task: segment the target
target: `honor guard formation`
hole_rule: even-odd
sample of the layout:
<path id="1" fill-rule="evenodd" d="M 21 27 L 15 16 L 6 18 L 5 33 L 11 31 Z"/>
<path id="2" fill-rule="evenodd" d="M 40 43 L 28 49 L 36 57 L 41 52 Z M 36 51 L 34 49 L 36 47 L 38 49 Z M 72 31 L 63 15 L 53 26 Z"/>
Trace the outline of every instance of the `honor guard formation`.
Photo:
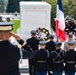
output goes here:
<path id="1" fill-rule="evenodd" d="M 76 67 L 75 68 L 76 62 L 76 53 L 75 49 L 76 45 L 76 39 L 73 38 L 74 34 L 72 32 L 68 33 L 67 38 L 67 39 L 64 43 L 64 47 L 62 50 L 62 43 L 60 41 L 56 41 L 55 43 L 54 38 L 56 37 L 52 34 L 49 34 L 48 36 L 48 40 L 46 41 L 42 39 L 42 40 L 36 38 L 36 30 L 34 30 L 30 31 L 30 33 L 31 37 L 30 37 L 25 41 L 19 36 L 15 33 L 12 32 L 13 28 L 13 22 L 5 22 L 1 21 L 0 24 L 0 61 L 1 59 L 0 64 L 0 75 L 20 75 L 19 68 L 19 60 L 22 59 L 28 59 L 29 67 L 29 75 L 63 75 L 63 71 L 65 75 L 75 75 Z M 17 40 L 18 44 L 19 45 L 16 45 L 12 44 L 10 40 L 9 40 L 11 36 L 15 38 Z"/>
<path id="2" fill-rule="evenodd" d="M 75 71 L 76 57 L 76 50 L 75 52 L 76 43 L 75 39 L 73 37 L 73 33 L 69 33 L 67 37 L 68 37 L 66 42 L 64 42 L 64 47 L 62 50 L 62 43 L 60 41 L 56 41 L 55 43 L 54 39 L 54 35 L 50 34 L 48 37 L 48 41 L 42 40 L 40 40 L 36 39 L 36 32 L 37 31 L 33 30 L 31 32 L 31 38 L 27 39 L 27 42 L 34 51 L 34 57 L 30 59 L 29 60 L 29 74 L 32 75 L 48 75 L 46 74 L 51 75 L 63 75 L 63 71 L 65 75 L 75 75 Z"/>

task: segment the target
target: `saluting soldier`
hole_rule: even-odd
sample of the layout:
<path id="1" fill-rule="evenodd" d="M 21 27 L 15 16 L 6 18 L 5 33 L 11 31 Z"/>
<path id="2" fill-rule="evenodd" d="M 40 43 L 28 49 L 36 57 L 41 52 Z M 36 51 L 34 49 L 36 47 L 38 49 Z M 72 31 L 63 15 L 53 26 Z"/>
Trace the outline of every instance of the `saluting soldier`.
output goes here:
<path id="1" fill-rule="evenodd" d="M 11 22 L 0 22 L 0 61 L 1 59 L 0 64 L 0 75 L 20 75 L 19 69 L 19 65 L 20 53 L 19 48 L 23 48 L 23 50 L 24 48 L 26 55 L 28 51 L 28 54 L 30 51 L 32 55 L 32 50 L 29 45 L 24 42 L 17 34 L 11 32 L 13 28 L 12 24 L 13 26 L 13 23 Z M 21 46 L 14 45 L 10 43 L 9 38 L 12 36 L 17 40 L 20 45 Z"/>
<path id="2" fill-rule="evenodd" d="M 48 60 L 49 54 L 48 50 L 45 49 L 46 44 L 45 46 L 46 42 L 45 41 L 41 41 L 39 42 L 40 44 L 40 49 L 36 50 L 35 53 L 34 61 L 35 65 L 36 75 L 47 75 L 48 66 L 47 62 L 48 64 Z"/>
<path id="3" fill-rule="evenodd" d="M 39 41 L 40 40 L 36 39 L 36 32 L 37 31 L 33 30 L 31 32 L 31 38 L 27 39 L 26 43 L 27 41 L 27 44 L 31 45 L 30 46 L 34 51 L 34 52 L 38 49 Z M 35 71 L 34 67 L 33 58 L 31 59 L 29 59 L 29 71 L 30 75 L 35 75 Z"/>
<path id="4" fill-rule="evenodd" d="M 46 44 L 45 50 L 46 49 L 50 52 L 54 51 L 56 48 L 55 48 L 54 35 L 50 34 L 49 36 L 49 40 Z M 51 64 L 49 62 L 48 66 L 49 66 L 48 72 L 48 75 L 51 75 L 50 69 L 51 67 L 49 65 Z"/>
<path id="5" fill-rule="evenodd" d="M 63 63 L 64 59 L 64 52 L 61 48 L 62 43 L 60 42 L 56 42 L 56 50 L 52 51 L 49 58 L 52 69 L 53 75 L 62 75 L 64 67 Z"/>
<path id="6" fill-rule="evenodd" d="M 76 51 L 74 49 L 74 44 L 75 42 L 71 40 L 72 41 L 68 41 L 68 49 L 69 49 L 65 54 L 65 75 L 75 75 L 75 70 L 76 58 Z"/>

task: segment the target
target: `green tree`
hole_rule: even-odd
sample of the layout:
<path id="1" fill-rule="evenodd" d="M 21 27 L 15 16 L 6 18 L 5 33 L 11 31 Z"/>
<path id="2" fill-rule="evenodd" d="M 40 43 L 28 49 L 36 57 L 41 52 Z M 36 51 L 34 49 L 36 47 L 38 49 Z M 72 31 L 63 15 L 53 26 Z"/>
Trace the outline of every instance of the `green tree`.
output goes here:
<path id="1" fill-rule="evenodd" d="M 20 11 L 19 6 L 19 2 L 22 1 L 43 1 L 41 0 L 8 0 L 8 4 L 7 7 L 6 12 L 11 13 L 11 12 L 14 13 L 15 11 L 19 12 Z"/>
<path id="2" fill-rule="evenodd" d="M 20 0 L 8 0 L 8 3 L 6 12 L 10 13 L 14 13 L 15 11 L 19 12 L 19 4 Z"/>
<path id="3" fill-rule="evenodd" d="M 73 18 L 76 19 L 75 15 L 76 17 L 76 3 L 75 5 L 76 1 L 76 0 L 68 0 L 68 1 L 64 8 L 65 8 L 64 12 L 65 10 L 65 15 L 68 15 Z"/>
<path id="4" fill-rule="evenodd" d="M 5 9 L 4 0 L 0 0 L 0 12 L 2 13 Z"/>

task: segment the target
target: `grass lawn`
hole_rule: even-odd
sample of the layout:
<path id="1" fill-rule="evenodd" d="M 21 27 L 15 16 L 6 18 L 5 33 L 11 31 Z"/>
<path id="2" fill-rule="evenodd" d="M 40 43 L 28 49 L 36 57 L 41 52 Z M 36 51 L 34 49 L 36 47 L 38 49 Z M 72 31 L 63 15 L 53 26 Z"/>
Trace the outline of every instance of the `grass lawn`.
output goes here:
<path id="1" fill-rule="evenodd" d="M 13 32 L 15 32 L 15 34 L 20 25 L 20 20 L 11 20 L 11 22 L 14 22 L 13 28 Z"/>

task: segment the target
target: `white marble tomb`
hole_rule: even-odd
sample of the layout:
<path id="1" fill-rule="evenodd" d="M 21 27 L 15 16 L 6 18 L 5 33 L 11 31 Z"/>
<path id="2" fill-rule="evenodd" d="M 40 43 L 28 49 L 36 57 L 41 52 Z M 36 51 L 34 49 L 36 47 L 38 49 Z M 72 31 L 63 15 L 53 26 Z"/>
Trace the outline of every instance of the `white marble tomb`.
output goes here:
<path id="1" fill-rule="evenodd" d="M 51 15 L 50 16 L 51 12 L 51 5 L 45 2 L 39 1 L 40 2 L 35 1 L 37 2 L 33 2 L 21 1 L 20 4 L 20 26 L 18 30 L 17 29 L 17 33 L 22 37 L 22 39 L 26 40 L 24 39 L 30 38 L 30 32 L 31 30 L 35 30 L 40 27 L 44 27 L 48 29 L 50 32 L 50 25 L 51 17 L 50 19 Z"/>

